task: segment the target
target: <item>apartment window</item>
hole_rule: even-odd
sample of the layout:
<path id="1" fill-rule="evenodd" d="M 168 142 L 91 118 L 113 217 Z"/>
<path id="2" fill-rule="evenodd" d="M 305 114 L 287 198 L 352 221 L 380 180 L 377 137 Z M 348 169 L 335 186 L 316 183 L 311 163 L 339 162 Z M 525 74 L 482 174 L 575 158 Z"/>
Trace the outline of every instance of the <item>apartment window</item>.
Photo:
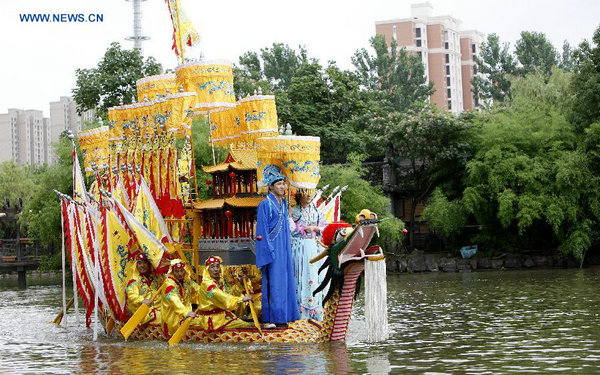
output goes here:
<path id="1" fill-rule="evenodd" d="M 445 60 L 446 64 L 449 64 L 450 61 L 449 54 L 445 54 Z"/>
<path id="2" fill-rule="evenodd" d="M 415 34 L 417 38 L 421 38 L 421 28 L 416 28 L 415 30 Z"/>
<path id="3" fill-rule="evenodd" d="M 473 74 L 476 75 L 478 73 L 477 68 L 477 67 L 475 64 L 473 67 Z"/>
<path id="4" fill-rule="evenodd" d="M 392 28 L 392 37 L 393 41 L 396 41 L 397 39 L 397 27 L 395 24 Z"/>
<path id="5" fill-rule="evenodd" d="M 444 44 L 445 49 L 449 49 L 449 44 L 450 43 L 446 42 Z"/>
<path id="6" fill-rule="evenodd" d="M 474 44 L 471 44 L 471 49 L 473 54 L 477 53 L 476 52 L 476 44 L 472 43 Z"/>
<path id="7" fill-rule="evenodd" d="M 416 41 L 416 45 L 417 47 L 421 47 L 422 46 L 421 39 L 417 39 Z"/>
<path id="8" fill-rule="evenodd" d="M 443 39 L 446 41 L 448 40 L 448 31 L 444 31 L 444 32 L 443 36 L 444 35 Z"/>
<path id="9" fill-rule="evenodd" d="M 449 110 L 453 109 L 452 108 L 452 101 L 450 100 L 447 101 L 448 109 Z"/>
<path id="10" fill-rule="evenodd" d="M 418 51 L 417 54 L 420 60 L 421 58 L 422 60 L 422 52 L 420 51 Z"/>
<path id="11" fill-rule="evenodd" d="M 451 79 L 452 78 L 448 77 L 446 79 L 447 86 L 449 87 L 451 84 Z"/>
<path id="12" fill-rule="evenodd" d="M 450 75 L 450 66 L 448 65 L 446 65 L 446 75 Z"/>
<path id="13" fill-rule="evenodd" d="M 447 97 L 450 98 L 451 98 L 451 90 L 449 87 L 447 90 Z"/>

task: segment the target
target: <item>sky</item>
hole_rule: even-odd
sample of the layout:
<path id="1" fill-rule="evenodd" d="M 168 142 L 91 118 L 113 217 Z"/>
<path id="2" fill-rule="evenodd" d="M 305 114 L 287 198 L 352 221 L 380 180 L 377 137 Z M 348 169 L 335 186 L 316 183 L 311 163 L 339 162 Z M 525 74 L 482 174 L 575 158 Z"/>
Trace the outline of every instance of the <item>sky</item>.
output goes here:
<path id="1" fill-rule="evenodd" d="M 126 48 L 132 48 L 134 43 L 123 39 L 133 34 L 133 3 L 121 0 L 0 0 L 0 113 L 5 113 L 8 108 L 33 109 L 43 110 L 46 117 L 49 113 L 49 101 L 56 101 L 62 96 L 70 96 L 75 83 L 75 69 L 80 68 L 94 68 L 112 41 L 116 41 Z M 334 59 L 342 68 L 351 69 L 351 57 L 357 49 L 368 47 L 368 39 L 375 34 L 375 21 L 410 17 L 410 4 L 420 1 L 368 0 L 319 0 L 285 1 L 265 0 L 241 1 L 235 0 L 221 1 L 181 0 L 182 7 L 200 34 L 203 41 L 186 57 L 196 58 L 202 53 L 206 59 L 223 59 L 236 62 L 240 54 L 250 50 L 257 51 L 276 42 L 283 42 L 295 48 L 303 44 L 311 57 L 316 57 L 323 63 Z M 512 47 L 523 30 L 543 32 L 557 48 L 561 49 L 564 39 L 575 46 L 585 39 L 590 40 L 595 29 L 600 26 L 600 0 L 429 0 L 433 7 L 433 15 L 450 15 L 462 21 L 461 30 L 478 30 L 486 34 L 497 33 L 501 41 L 510 42 Z M 171 50 L 173 29 L 165 0 L 147 0 L 142 3 L 142 31 L 152 39 L 143 43 L 144 56 L 153 56 L 163 65 L 163 69 L 173 69 L 178 62 Z M 89 14 L 101 14 L 104 22 L 22 22 L 19 14 L 35 14 L 39 13 L 58 14 L 83 13 L 87 19 Z"/>

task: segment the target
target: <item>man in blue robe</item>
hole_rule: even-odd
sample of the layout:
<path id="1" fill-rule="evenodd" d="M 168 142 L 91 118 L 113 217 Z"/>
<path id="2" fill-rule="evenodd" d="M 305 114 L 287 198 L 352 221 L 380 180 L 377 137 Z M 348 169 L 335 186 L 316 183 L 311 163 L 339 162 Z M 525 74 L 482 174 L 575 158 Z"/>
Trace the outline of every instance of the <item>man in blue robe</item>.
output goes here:
<path id="1" fill-rule="evenodd" d="M 291 255 L 291 241 L 288 215 L 287 202 L 285 198 L 286 186 L 285 178 L 281 172 L 280 168 L 274 165 L 268 165 L 264 170 L 261 183 L 269 187 L 269 195 L 258 205 L 257 212 L 256 239 L 256 265 L 261 270 L 262 278 L 262 319 L 266 328 L 274 328 L 273 323 L 278 328 L 287 328 L 287 322 L 299 320 L 299 315 L 296 297 L 293 263 Z"/>

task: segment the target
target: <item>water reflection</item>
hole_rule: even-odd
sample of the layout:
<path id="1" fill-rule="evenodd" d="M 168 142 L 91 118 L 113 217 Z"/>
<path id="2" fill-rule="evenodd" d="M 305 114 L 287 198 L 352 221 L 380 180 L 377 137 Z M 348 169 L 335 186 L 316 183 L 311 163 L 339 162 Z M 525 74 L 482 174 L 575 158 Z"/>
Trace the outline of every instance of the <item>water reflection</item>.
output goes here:
<path id="1" fill-rule="evenodd" d="M 184 373 L 207 373 L 212 374 L 235 373 L 259 374 L 320 373 L 345 374 L 353 372 L 345 344 L 320 345 L 308 344 L 291 345 L 277 344 L 237 344 L 233 345 L 209 344 L 193 344 L 187 343 L 174 348 L 169 348 L 163 343 L 154 342 L 114 343 L 110 345 L 87 344 L 82 347 L 79 364 L 81 373 L 108 373 L 112 374 L 153 373 L 175 374 Z"/>
<path id="2" fill-rule="evenodd" d="M 479 272 L 458 274 L 392 275 L 388 277 L 390 340 L 380 344 L 367 344 L 362 299 L 355 304 L 347 343 L 307 344 L 208 344 L 184 343 L 175 348 L 168 348 L 165 342 L 127 342 L 100 333 L 98 342 L 92 342 L 92 332 L 81 325 L 75 327 L 73 313 L 68 316 L 69 327 L 56 327 L 48 323 L 61 308 L 61 292 L 59 286 L 33 286 L 24 291 L 0 284 L 0 373 L 47 373 L 114 374 L 154 373 L 163 374 L 198 373 L 218 374 L 233 373 L 263 374 L 316 373 L 342 374 L 353 373 L 387 374 L 398 373 L 510 373 L 517 372 L 546 373 L 554 370 L 569 373 L 600 373 L 600 330 L 598 325 L 600 298 L 596 290 L 600 282 L 600 270 L 549 270 L 551 271 Z"/>

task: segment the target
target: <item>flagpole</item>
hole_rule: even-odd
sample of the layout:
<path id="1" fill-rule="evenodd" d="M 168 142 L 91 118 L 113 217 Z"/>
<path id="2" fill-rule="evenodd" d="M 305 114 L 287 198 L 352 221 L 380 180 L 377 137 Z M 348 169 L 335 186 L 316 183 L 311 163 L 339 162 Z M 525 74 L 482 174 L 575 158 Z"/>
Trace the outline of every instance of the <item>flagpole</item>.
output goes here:
<path id="1" fill-rule="evenodd" d="M 184 58 L 183 43 L 181 39 L 181 35 L 180 18 L 180 14 L 178 8 L 178 2 L 175 2 L 175 5 L 176 9 L 175 13 L 177 16 L 177 22 L 178 28 L 177 33 L 178 35 L 176 43 L 176 45 L 178 40 L 178 43 L 179 41 L 181 61 L 183 65 L 185 61 Z"/>
<path id="2" fill-rule="evenodd" d="M 215 152 L 214 147 L 214 143 L 212 131 L 211 119 L 210 112 L 207 113 L 208 119 L 209 130 L 210 136 L 212 153 L 213 165 L 216 165 Z"/>
<path id="3" fill-rule="evenodd" d="M 66 268 L 65 251 L 64 220 L 64 209 L 63 211 L 64 200 L 62 196 L 59 196 L 61 205 L 61 244 L 62 266 L 62 307 L 64 323 L 65 328 L 67 326 L 66 305 Z"/>
<path id="4" fill-rule="evenodd" d="M 69 232 L 71 240 L 71 265 L 72 275 L 73 291 L 75 314 L 75 320 L 76 324 L 79 324 L 79 312 L 77 287 L 76 278 L 76 274 L 77 270 L 76 265 L 76 258 L 75 251 L 77 245 L 74 241 L 73 233 L 71 229 L 74 222 L 73 217 L 73 206 L 69 204 L 68 209 L 69 227 Z"/>
<path id="5" fill-rule="evenodd" d="M 75 249 L 71 245 L 71 262 L 73 285 L 73 291 L 75 314 L 75 321 L 77 325 L 79 322 L 79 316 L 77 288 L 75 270 L 76 272 L 75 259 Z M 76 190 L 76 174 L 75 169 L 78 164 L 74 162 L 77 156 L 75 144 L 74 139 L 74 135 L 71 130 L 67 130 L 67 138 L 69 138 L 71 142 L 72 148 L 72 160 L 73 166 L 72 170 L 73 194 L 74 198 Z M 71 207 L 73 206 L 69 205 L 70 211 L 73 212 Z M 71 220 L 69 220 L 70 227 L 72 224 Z M 72 234 L 70 230 L 71 238 L 73 240 Z"/>

